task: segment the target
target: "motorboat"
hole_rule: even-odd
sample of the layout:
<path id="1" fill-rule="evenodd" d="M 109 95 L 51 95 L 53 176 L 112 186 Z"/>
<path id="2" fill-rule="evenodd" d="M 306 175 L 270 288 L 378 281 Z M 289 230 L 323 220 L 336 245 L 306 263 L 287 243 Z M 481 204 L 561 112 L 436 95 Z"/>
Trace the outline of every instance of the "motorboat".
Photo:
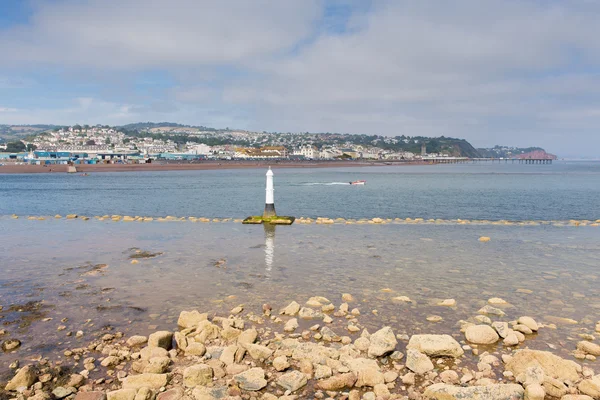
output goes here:
<path id="1" fill-rule="evenodd" d="M 356 180 L 358 181 L 354 181 L 350 182 L 350 185 L 364 185 L 366 184 L 366 180 Z"/>

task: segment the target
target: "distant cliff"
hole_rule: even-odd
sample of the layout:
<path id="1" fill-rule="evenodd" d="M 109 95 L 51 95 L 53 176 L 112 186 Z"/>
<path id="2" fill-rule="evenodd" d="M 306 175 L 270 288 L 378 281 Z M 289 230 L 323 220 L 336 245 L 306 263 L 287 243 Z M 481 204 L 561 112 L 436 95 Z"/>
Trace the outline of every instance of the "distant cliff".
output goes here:
<path id="1" fill-rule="evenodd" d="M 525 148 L 502 146 L 497 146 L 490 148 L 481 148 L 477 149 L 481 156 L 487 158 L 524 158 L 547 159 L 558 159 L 556 155 L 548 153 L 542 148 L 538 147 L 531 147 Z"/>

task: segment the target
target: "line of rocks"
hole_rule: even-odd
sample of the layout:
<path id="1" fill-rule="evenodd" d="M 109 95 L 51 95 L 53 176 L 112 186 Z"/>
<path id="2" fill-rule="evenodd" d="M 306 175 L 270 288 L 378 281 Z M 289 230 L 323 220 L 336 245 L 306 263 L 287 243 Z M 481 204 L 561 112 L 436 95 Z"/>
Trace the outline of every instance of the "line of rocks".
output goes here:
<path id="1" fill-rule="evenodd" d="M 396 335 L 391 327 L 384 327 L 371 334 L 359 323 L 360 309 L 348 306 L 355 298 L 345 293 L 338 308 L 325 297 L 311 297 L 304 306 L 294 301 L 273 315 L 270 305 L 264 305 L 262 313 L 246 312 L 243 304 L 232 309 L 228 317 L 213 316 L 194 310 L 180 312 L 177 331 L 157 331 L 148 336 L 132 336 L 125 340 L 121 333 L 107 334 L 85 347 L 64 351 L 76 373 L 68 373 L 64 362 L 59 367 L 44 359 L 36 364 L 28 364 L 19 369 L 5 387 L 8 398 L 19 400 L 214 400 L 218 399 L 241 400 L 293 400 L 303 398 L 353 400 L 426 399 L 449 400 L 455 399 L 490 400 L 517 399 L 540 400 L 544 399 L 581 400 L 600 399 L 600 377 L 591 369 L 548 352 L 528 349 L 510 350 L 543 327 L 530 317 L 521 317 L 512 322 L 492 321 L 488 316 L 502 317 L 503 311 L 489 305 L 479 311 L 478 325 L 461 320 L 461 328 L 465 337 L 462 346 L 455 336 L 426 334 Z M 576 351 L 594 356 L 598 349 L 591 335 L 578 344 Z M 480 352 L 480 346 L 495 345 L 501 338 L 504 345 L 499 353 Z M 476 369 L 462 366 L 469 361 L 469 353 L 476 358 Z M 308 328 L 297 333 L 301 326 L 310 324 Z M 515 336 L 517 344 L 506 339 Z"/>

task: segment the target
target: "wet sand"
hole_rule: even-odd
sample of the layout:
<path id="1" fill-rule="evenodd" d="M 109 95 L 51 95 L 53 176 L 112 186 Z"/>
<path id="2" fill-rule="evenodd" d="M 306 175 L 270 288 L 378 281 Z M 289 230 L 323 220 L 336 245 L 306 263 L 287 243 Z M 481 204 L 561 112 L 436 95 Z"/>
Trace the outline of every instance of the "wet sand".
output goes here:
<path id="1" fill-rule="evenodd" d="M 426 165 L 421 161 L 392 162 L 374 161 L 307 161 L 303 162 L 281 161 L 203 161 L 198 163 L 188 162 L 157 162 L 149 164 L 86 164 L 76 165 L 77 172 L 85 173 L 110 172 L 169 171 L 200 170 L 241 169 L 264 168 L 268 166 L 275 166 L 279 168 L 330 168 L 405 165 Z M 53 165 L 49 166 L 35 165 L 5 165 L 0 167 L 0 174 L 57 173 L 67 173 L 68 165 Z"/>

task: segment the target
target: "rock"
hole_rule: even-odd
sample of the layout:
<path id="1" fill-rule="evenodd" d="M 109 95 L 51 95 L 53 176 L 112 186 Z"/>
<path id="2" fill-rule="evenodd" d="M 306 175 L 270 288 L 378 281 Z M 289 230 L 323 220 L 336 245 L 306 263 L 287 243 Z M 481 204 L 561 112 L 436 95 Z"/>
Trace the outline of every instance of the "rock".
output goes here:
<path id="1" fill-rule="evenodd" d="M 526 387 L 525 391 L 525 395 L 524 399 L 527 400 L 544 400 L 546 393 L 542 385 L 536 383 L 530 385 Z"/>
<path id="2" fill-rule="evenodd" d="M 129 338 L 126 343 L 129 347 L 134 347 L 144 345 L 148 342 L 148 338 L 145 336 L 141 336 L 137 335 Z"/>
<path id="3" fill-rule="evenodd" d="M 154 393 L 152 390 L 146 387 L 141 387 L 136 394 L 135 399 L 136 400 L 152 400 L 155 398 Z"/>
<path id="4" fill-rule="evenodd" d="M 567 388 L 560 380 L 549 377 L 545 377 L 543 384 L 543 387 L 545 391 L 549 396 L 559 398 L 567 394 Z"/>
<path id="5" fill-rule="evenodd" d="M 16 339 L 8 339 L 2 343 L 1 347 L 4 352 L 9 352 L 14 350 L 20 347 L 21 345 L 21 341 Z"/>
<path id="6" fill-rule="evenodd" d="M 298 316 L 303 319 L 308 319 L 323 318 L 324 314 L 320 311 L 317 311 L 311 308 L 306 307 L 302 307 L 299 311 Z"/>
<path id="7" fill-rule="evenodd" d="M 438 306 L 443 306 L 452 307 L 456 306 L 456 300 L 454 299 L 446 299 L 439 303 L 438 302 Z"/>
<path id="8" fill-rule="evenodd" d="M 413 349 L 408 349 L 407 354 L 406 367 L 410 370 L 418 374 L 423 374 L 430 371 L 434 369 L 434 366 L 430 359 L 424 354 L 417 350 Z"/>
<path id="9" fill-rule="evenodd" d="M 185 349 L 185 355 L 203 356 L 206 352 L 206 348 L 202 343 L 192 342 L 188 344 L 188 345 Z"/>
<path id="10" fill-rule="evenodd" d="M 529 335 L 533 333 L 533 331 L 527 326 L 523 324 L 515 324 L 512 329 L 515 331 L 525 334 Z"/>
<path id="11" fill-rule="evenodd" d="M 285 355 L 284 355 L 274 358 L 272 364 L 275 369 L 280 372 L 290 367 L 290 365 Z"/>
<path id="12" fill-rule="evenodd" d="M 243 310 L 243 305 L 240 305 L 235 307 L 229 312 L 234 315 L 240 314 Z"/>
<path id="13" fill-rule="evenodd" d="M 397 344 L 396 338 L 391 328 L 389 327 L 384 327 L 371 335 L 370 340 L 370 344 L 368 350 L 368 355 L 371 357 L 380 357 L 385 355 L 394 351 Z"/>
<path id="14" fill-rule="evenodd" d="M 104 392 L 98 391 L 92 391 L 88 392 L 78 392 L 76 395 L 74 400 L 106 400 L 106 395 Z"/>
<path id="15" fill-rule="evenodd" d="M 120 360 L 119 357 L 115 356 L 109 356 L 103 359 L 101 363 L 101 366 L 106 367 L 113 367 L 119 364 Z"/>
<path id="16" fill-rule="evenodd" d="M 280 309 L 280 314 L 293 316 L 296 315 L 299 311 L 301 307 L 300 306 L 297 302 L 293 301 L 292 301 L 288 306 L 281 310 Z"/>
<path id="17" fill-rule="evenodd" d="M 600 356 L 600 345 L 586 341 L 582 341 L 577 344 L 577 349 L 584 352 L 584 353 L 589 354 L 596 356 Z"/>
<path id="18" fill-rule="evenodd" d="M 150 358 L 157 357 L 168 357 L 169 355 L 168 351 L 160 347 L 146 347 L 140 350 L 140 358 L 143 360 L 149 360 Z"/>
<path id="19" fill-rule="evenodd" d="M 168 331 L 159 331 L 150 335 L 148 339 L 148 347 L 158 347 L 163 348 L 166 350 L 170 350 L 172 346 L 173 333 Z"/>
<path id="20" fill-rule="evenodd" d="M 330 342 L 334 342 L 341 341 L 341 339 L 339 335 L 338 335 L 332 330 L 328 327 L 323 327 L 320 332 L 324 341 Z"/>
<path id="21" fill-rule="evenodd" d="M 265 346 L 256 344 L 245 344 L 244 347 L 248 353 L 253 359 L 258 361 L 267 359 L 273 354 L 273 350 L 272 350 Z"/>
<path id="22" fill-rule="evenodd" d="M 495 297 L 497 298 L 492 298 L 488 299 L 488 303 L 494 305 L 504 305 L 508 304 L 505 300 Z"/>
<path id="23" fill-rule="evenodd" d="M 488 242 L 492 239 L 489 237 L 483 236 L 479 238 L 479 241 L 482 242 Z"/>
<path id="24" fill-rule="evenodd" d="M 356 374 L 357 380 L 355 385 L 358 387 L 368 386 L 373 387 L 377 384 L 384 383 L 384 377 L 376 360 L 362 358 L 350 359 L 347 363 L 346 363 L 349 369 Z"/>
<path id="25" fill-rule="evenodd" d="M 464 352 L 459 343 L 449 335 L 429 335 L 426 334 L 422 335 L 413 335 L 410 339 L 406 349 L 413 349 L 432 357 L 440 357 L 445 356 L 457 358 L 463 355 Z"/>
<path id="26" fill-rule="evenodd" d="M 532 384 L 543 384 L 545 378 L 545 374 L 543 370 L 540 366 L 531 366 L 526 369 L 524 374 L 523 374 L 516 378 L 522 383 L 524 387 L 526 387 Z"/>
<path id="27" fill-rule="evenodd" d="M 507 322 L 503 322 L 497 321 L 491 324 L 491 325 L 496 331 L 500 337 L 501 338 L 506 338 L 510 332 L 511 331 L 509 327 Z"/>
<path id="28" fill-rule="evenodd" d="M 177 324 L 180 327 L 184 329 L 191 328 L 196 328 L 200 322 L 207 319 L 207 314 L 202 314 L 196 310 L 191 311 L 182 311 L 179 316 Z"/>
<path id="29" fill-rule="evenodd" d="M 466 338 L 469 342 L 477 344 L 491 344 L 495 343 L 499 340 L 499 336 L 495 330 L 491 327 L 487 325 L 474 325 L 468 327 L 465 332 Z"/>
<path id="30" fill-rule="evenodd" d="M 517 320 L 518 324 L 521 324 L 526 326 L 534 332 L 538 331 L 539 327 L 537 323 L 533 318 L 526 316 L 522 316 Z"/>
<path id="31" fill-rule="evenodd" d="M 483 307 L 478 311 L 478 314 L 483 314 L 500 316 L 504 316 L 505 312 L 497 308 L 493 307 L 489 305 L 487 305 Z"/>
<path id="32" fill-rule="evenodd" d="M 321 390 L 332 391 L 340 391 L 344 389 L 352 388 L 357 380 L 356 374 L 352 372 L 336 375 L 326 379 L 317 382 L 316 387 Z"/>
<path id="33" fill-rule="evenodd" d="M 167 371 L 169 365 L 170 365 L 171 361 L 169 357 L 154 357 L 150 359 L 148 364 L 144 367 L 143 372 L 144 373 L 161 374 Z"/>
<path id="34" fill-rule="evenodd" d="M 176 387 L 172 389 L 171 389 L 159 394 L 156 398 L 156 400 L 183 400 L 185 393 L 182 387 Z"/>
<path id="35" fill-rule="evenodd" d="M 283 388 L 292 392 L 296 391 L 307 384 L 307 379 L 306 375 L 298 371 L 291 371 L 279 377 L 279 378 L 276 382 L 279 386 Z"/>
<path id="36" fill-rule="evenodd" d="M 447 371 L 443 371 L 440 375 L 440 378 L 444 383 L 449 384 L 458 384 L 460 381 L 459 377 L 457 372 L 452 370 L 445 370 Z"/>
<path id="37" fill-rule="evenodd" d="M 291 318 L 293 319 L 288 320 L 285 325 L 284 327 L 284 331 L 287 332 L 292 332 L 296 330 L 299 326 L 298 322 L 296 318 Z"/>
<path id="38" fill-rule="evenodd" d="M 318 380 L 328 378 L 332 376 L 332 370 L 329 366 L 317 364 L 314 373 L 314 378 Z"/>
<path id="39" fill-rule="evenodd" d="M 566 395 L 562 397 L 561 396 L 561 400 L 595 400 L 591 397 L 586 395 Z"/>
<path id="40" fill-rule="evenodd" d="M 503 344 L 506 346 L 514 346 L 519 344 L 521 342 L 520 341 L 515 331 L 510 330 L 510 331 L 505 339 L 504 337 Z"/>
<path id="41" fill-rule="evenodd" d="M 352 295 L 348 293 L 344 293 L 343 295 L 342 293 L 342 301 L 345 302 L 350 302 L 354 301 L 354 299 Z"/>
<path id="42" fill-rule="evenodd" d="M 480 323 L 483 324 L 491 325 L 492 324 L 492 320 L 488 317 L 484 315 L 478 315 L 474 317 L 475 320 Z"/>
<path id="43" fill-rule="evenodd" d="M 71 395 L 72 394 L 77 392 L 77 389 L 70 387 L 68 388 L 60 386 L 58 387 L 57 387 L 52 391 L 52 395 L 57 399 L 62 399 L 67 397 Z"/>
<path id="44" fill-rule="evenodd" d="M 600 399 L 600 375 L 596 375 L 594 378 L 581 381 L 578 386 L 579 391 L 586 395 L 590 396 L 595 399 Z"/>
<path id="45" fill-rule="evenodd" d="M 146 387 L 157 390 L 161 388 L 166 386 L 168 382 L 168 378 L 167 374 L 144 373 L 144 374 L 135 375 L 131 375 L 124 379 L 122 385 L 123 389 L 138 389 L 142 387 Z"/>
<path id="46" fill-rule="evenodd" d="M 107 400 L 133 400 L 135 399 L 136 391 L 135 389 L 123 389 L 119 390 L 113 391 L 107 393 Z"/>
<path id="47" fill-rule="evenodd" d="M 258 332 L 254 329 L 249 329 L 244 331 L 238 336 L 237 341 L 240 344 L 252 344 L 256 341 L 258 336 Z"/>
<path id="48" fill-rule="evenodd" d="M 72 374 L 69 379 L 68 383 L 65 385 L 68 387 L 73 387 L 78 388 L 83 385 L 85 381 L 85 377 L 79 374 Z"/>
<path id="49" fill-rule="evenodd" d="M 369 339 L 362 337 L 355 339 L 354 345 L 358 351 L 367 351 L 370 345 L 370 343 Z"/>
<path id="50" fill-rule="evenodd" d="M 568 380 L 574 382 L 579 380 L 578 372 L 582 370 L 581 366 L 572 361 L 563 359 L 549 352 L 544 351 L 532 350 L 527 349 L 516 352 L 510 361 L 506 365 L 506 370 L 511 371 L 516 376 L 526 372 L 529 367 L 540 366 L 543 370 L 546 377 L 550 377 L 564 381 Z"/>
<path id="51" fill-rule="evenodd" d="M 255 367 L 234 376 L 234 379 L 242 390 L 257 391 L 263 388 L 267 385 L 267 380 L 264 379 L 265 374 L 263 368 Z"/>
<path id="52" fill-rule="evenodd" d="M 455 386 L 441 383 L 429 386 L 424 393 L 424 398 L 432 400 L 457 400 L 461 399 L 480 400 L 512 400 L 523 399 L 524 395 L 524 390 L 520 385 L 512 384 L 495 384 L 484 386 L 475 386 L 465 387 Z"/>
<path id="53" fill-rule="evenodd" d="M 5 388 L 6 391 L 14 391 L 22 387 L 28 388 L 36 382 L 37 378 L 36 371 L 32 365 L 28 365 L 21 368 L 16 374 L 8 383 Z"/>
<path id="54" fill-rule="evenodd" d="M 212 382 L 213 374 L 213 369 L 209 365 L 203 364 L 197 364 L 186 368 L 183 372 L 183 382 L 184 386 L 188 387 L 205 386 Z"/>
<path id="55" fill-rule="evenodd" d="M 200 386 L 193 389 L 192 395 L 195 400 L 217 400 L 221 399 L 226 400 L 233 399 L 237 399 L 240 397 L 232 397 L 228 396 L 227 387 L 223 386 L 217 387 L 210 387 L 212 388 Z"/>

